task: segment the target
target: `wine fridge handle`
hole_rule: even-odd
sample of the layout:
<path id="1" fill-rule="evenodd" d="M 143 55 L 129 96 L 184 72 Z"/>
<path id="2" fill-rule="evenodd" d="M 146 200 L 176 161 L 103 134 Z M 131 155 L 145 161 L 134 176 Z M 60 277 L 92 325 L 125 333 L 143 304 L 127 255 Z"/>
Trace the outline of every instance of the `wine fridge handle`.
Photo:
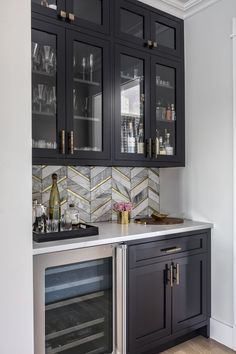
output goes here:
<path id="1" fill-rule="evenodd" d="M 116 249 L 116 297 L 117 301 L 116 305 L 117 311 L 116 310 L 117 315 L 117 319 L 116 324 L 117 324 L 116 333 L 116 354 L 126 354 L 126 302 L 127 290 L 126 286 L 127 278 L 127 245 L 119 245 Z"/>
<path id="2" fill-rule="evenodd" d="M 69 131 L 68 138 L 69 154 L 72 155 L 74 154 L 74 133 L 72 130 L 70 133 Z"/>
<path id="3" fill-rule="evenodd" d="M 65 130 L 61 130 L 60 135 L 60 153 L 64 155 L 65 155 Z"/>

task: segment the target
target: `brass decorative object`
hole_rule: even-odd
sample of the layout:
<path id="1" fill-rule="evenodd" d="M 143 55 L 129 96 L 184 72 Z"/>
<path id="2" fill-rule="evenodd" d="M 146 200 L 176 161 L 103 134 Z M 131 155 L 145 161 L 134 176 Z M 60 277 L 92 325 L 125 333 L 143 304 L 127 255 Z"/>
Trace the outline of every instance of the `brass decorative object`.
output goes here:
<path id="1" fill-rule="evenodd" d="M 117 222 L 120 224 L 129 224 L 130 222 L 130 212 L 128 211 L 120 211 L 122 212 L 117 212 Z"/>

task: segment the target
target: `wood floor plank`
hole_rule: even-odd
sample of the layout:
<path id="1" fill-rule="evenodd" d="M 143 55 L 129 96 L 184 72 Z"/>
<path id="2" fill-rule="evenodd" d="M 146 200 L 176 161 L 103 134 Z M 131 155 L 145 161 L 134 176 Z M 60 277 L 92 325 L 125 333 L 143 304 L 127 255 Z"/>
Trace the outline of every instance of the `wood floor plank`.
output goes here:
<path id="1" fill-rule="evenodd" d="M 181 344 L 164 352 L 161 353 L 163 354 L 235 354 L 236 352 L 211 339 L 207 339 L 201 336 L 200 336 Z"/>

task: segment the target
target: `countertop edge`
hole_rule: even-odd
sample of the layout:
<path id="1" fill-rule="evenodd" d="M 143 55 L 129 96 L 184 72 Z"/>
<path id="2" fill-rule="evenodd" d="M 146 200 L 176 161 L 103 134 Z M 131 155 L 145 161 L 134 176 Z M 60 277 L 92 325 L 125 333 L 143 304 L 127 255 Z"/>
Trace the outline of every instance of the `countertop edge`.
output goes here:
<path id="1" fill-rule="evenodd" d="M 84 248 L 114 244 L 144 239 L 155 237 L 168 235 L 186 232 L 188 232 L 214 228 L 214 224 L 204 222 L 200 223 L 199 221 L 199 225 L 188 226 L 183 225 L 182 227 L 173 227 L 173 229 L 169 229 L 157 231 L 140 233 L 131 235 L 117 236 L 113 237 L 109 237 L 102 239 L 95 239 L 97 240 L 87 238 L 81 239 L 77 242 L 70 243 L 71 240 L 68 240 L 69 244 L 52 245 L 48 244 L 46 245 L 41 243 L 42 247 L 33 249 L 32 256 L 38 255 L 64 251 Z"/>

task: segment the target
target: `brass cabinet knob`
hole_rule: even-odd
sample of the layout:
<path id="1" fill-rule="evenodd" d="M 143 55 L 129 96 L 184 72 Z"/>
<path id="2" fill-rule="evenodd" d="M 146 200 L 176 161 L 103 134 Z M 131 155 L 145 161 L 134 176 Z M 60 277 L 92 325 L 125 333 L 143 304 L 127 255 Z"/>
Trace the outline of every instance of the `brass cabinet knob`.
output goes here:
<path id="1" fill-rule="evenodd" d="M 68 13 L 67 17 L 69 21 L 73 21 L 71 22 L 75 21 L 75 15 L 72 13 Z"/>
<path id="2" fill-rule="evenodd" d="M 65 19 L 66 19 L 67 15 L 65 11 L 61 10 L 58 15 L 60 18 Z"/>

